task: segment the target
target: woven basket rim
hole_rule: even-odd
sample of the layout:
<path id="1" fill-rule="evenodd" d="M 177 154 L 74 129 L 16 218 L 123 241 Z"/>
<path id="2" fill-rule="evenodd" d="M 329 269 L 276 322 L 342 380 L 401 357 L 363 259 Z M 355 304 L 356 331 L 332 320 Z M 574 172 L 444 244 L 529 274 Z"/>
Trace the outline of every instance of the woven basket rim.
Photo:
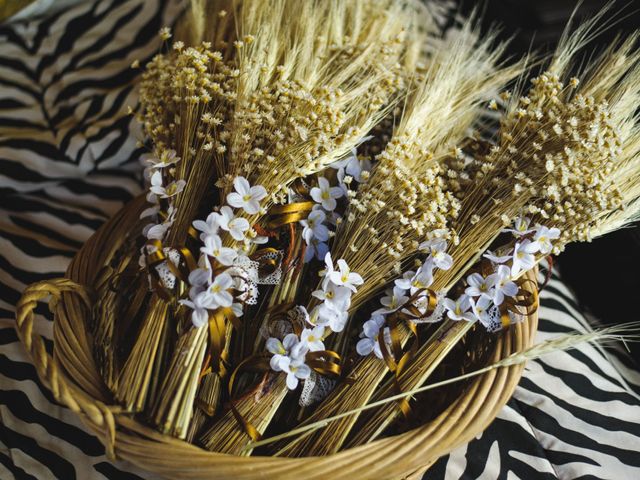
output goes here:
<path id="1" fill-rule="evenodd" d="M 488 426 L 511 396 L 521 376 L 524 365 L 516 365 L 493 370 L 477 377 L 461 396 L 433 420 L 412 430 L 322 457 L 306 457 L 294 458 L 259 456 L 239 456 L 207 451 L 181 440 L 164 435 L 132 418 L 131 414 L 123 412 L 120 406 L 108 404 L 109 394 L 98 372 L 85 329 L 85 317 L 91 306 L 91 300 L 83 287 L 92 287 L 105 259 L 114 252 L 123 236 L 117 233 L 132 228 L 145 205 L 144 196 L 139 196 L 127 204 L 89 239 L 73 259 L 66 273 L 67 278 L 37 283 L 27 287 L 17 306 L 16 317 L 18 334 L 30 354 L 40 378 L 51 390 L 57 400 L 80 415 L 83 422 L 104 444 L 109 457 L 127 460 L 149 471 L 171 478 L 195 479 L 215 477 L 241 479 L 276 478 L 307 478 L 311 479 L 340 478 L 407 478 L 425 470 L 441 456 L 473 438 Z M 496 340 L 492 360 L 496 361 L 531 345 L 537 326 L 537 311 L 523 321 L 504 330 Z M 38 301 L 51 295 L 50 308 L 54 316 L 54 357 L 48 354 L 41 339 L 33 331 L 33 309 Z M 535 275 L 532 271 L 529 276 L 535 283 Z"/>

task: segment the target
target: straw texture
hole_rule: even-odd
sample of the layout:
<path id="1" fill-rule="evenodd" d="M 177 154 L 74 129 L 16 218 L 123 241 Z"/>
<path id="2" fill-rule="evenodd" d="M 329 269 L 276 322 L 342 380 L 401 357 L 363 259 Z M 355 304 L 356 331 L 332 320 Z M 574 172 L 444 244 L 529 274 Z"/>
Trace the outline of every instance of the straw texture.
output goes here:
<path id="1" fill-rule="evenodd" d="M 105 446 L 108 457 L 126 460 L 155 473 L 174 479 L 243 479 L 248 480 L 268 478 L 347 479 L 371 478 L 408 479 L 418 478 L 437 459 L 481 432 L 494 418 L 513 392 L 520 378 L 524 365 L 516 365 L 488 372 L 469 383 L 442 413 L 427 423 L 410 431 L 322 457 L 292 458 L 257 456 L 238 456 L 205 451 L 193 445 L 161 433 L 137 421 L 113 401 L 93 358 L 88 325 L 92 304 L 91 291 L 97 288 L 101 269 L 108 264 L 117 250 L 138 227 L 138 217 L 145 204 L 141 196 L 131 202 L 106 224 L 100 228 L 78 253 L 68 268 L 67 278 L 36 283 L 27 288 L 17 306 L 16 320 L 19 336 L 32 358 L 41 379 L 51 390 L 56 400 L 80 415 L 81 419 Z M 495 362 L 532 344 L 537 325 L 537 314 L 533 313 L 522 323 L 514 325 L 497 336 L 486 364 Z M 37 302 L 47 298 L 54 317 L 54 352 L 52 356 L 46 351 L 43 340 L 33 333 L 34 310 Z"/>

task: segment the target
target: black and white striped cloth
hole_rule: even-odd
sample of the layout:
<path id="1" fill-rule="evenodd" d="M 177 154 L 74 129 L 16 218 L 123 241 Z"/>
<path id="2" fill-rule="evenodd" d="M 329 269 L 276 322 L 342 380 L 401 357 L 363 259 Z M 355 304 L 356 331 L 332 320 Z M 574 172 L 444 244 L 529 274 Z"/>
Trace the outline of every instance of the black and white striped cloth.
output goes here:
<path id="1" fill-rule="evenodd" d="M 102 0 L 83 3 L 40 20 L 0 25 L 0 479 L 149 479 L 155 477 L 123 462 L 108 462 L 99 441 L 86 432 L 76 415 L 58 405 L 40 382 L 14 330 L 14 307 L 24 287 L 32 282 L 61 276 L 74 253 L 92 232 L 140 189 L 136 178 L 139 129 L 125 111 L 136 103 L 134 84 L 139 71 L 129 68 L 135 58 L 144 63 L 159 49 L 157 31 L 173 22 L 181 9 L 178 2 L 157 0 Z M 574 351 L 555 353 L 529 364 L 517 392 L 490 427 L 475 440 L 440 460 L 427 474 L 427 479 L 606 479 L 619 480 L 640 478 L 640 373 L 623 353 L 586 345 Z M 542 295 L 539 341 L 572 330 L 587 330 L 591 328 L 563 282 L 555 275 Z M 35 330 L 46 338 L 52 339 L 51 323 L 42 307 Z"/>

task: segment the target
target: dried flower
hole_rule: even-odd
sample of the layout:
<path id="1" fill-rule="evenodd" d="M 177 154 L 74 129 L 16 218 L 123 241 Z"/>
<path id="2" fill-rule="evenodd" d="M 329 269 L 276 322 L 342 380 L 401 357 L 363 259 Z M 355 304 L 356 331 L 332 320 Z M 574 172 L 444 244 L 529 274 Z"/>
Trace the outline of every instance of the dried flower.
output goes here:
<path id="1" fill-rule="evenodd" d="M 246 213 L 251 215 L 256 214 L 260 211 L 260 201 L 264 199 L 267 195 L 265 188 L 261 185 L 251 186 L 247 180 L 243 177 L 235 177 L 234 182 L 235 192 L 229 193 L 227 196 L 227 203 L 231 206 L 237 208 L 242 208 Z"/>

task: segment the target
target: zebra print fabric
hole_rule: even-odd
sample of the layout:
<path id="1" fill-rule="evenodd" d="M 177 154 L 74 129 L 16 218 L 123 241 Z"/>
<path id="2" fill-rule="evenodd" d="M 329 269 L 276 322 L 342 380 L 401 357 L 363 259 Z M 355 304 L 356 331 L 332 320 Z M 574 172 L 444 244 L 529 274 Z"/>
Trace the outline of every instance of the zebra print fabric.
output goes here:
<path id="1" fill-rule="evenodd" d="M 55 403 L 52 396 L 40 382 L 14 332 L 14 306 L 26 284 L 62 275 L 75 252 L 94 230 L 141 189 L 136 178 L 139 130 L 127 113 L 127 105 L 136 106 L 134 85 L 138 72 L 129 68 L 134 59 L 147 60 L 158 50 L 157 30 L 174 21 L 180 9 L 179 3 L 156 0 L 102 0 L 84 3 L 40 20 L 0 25 L 0 479 L 151 479 L 155 477 L 123 462 L 108 462 L 99 441 L 86 432 L 76 415 Z M 589 344 L 570 352 L 555 353 L 528 364 L 517 392 L 490 427 L 476 439 L 442 459 L 426 474 L 426 479 L 640 479 L 640 374 L 622 350 L 605 351 Z M 556 274 L 542 294 L 539 341 L 565 332 L 592 328 L 566 287 Z M 52 326 L 44 308 L 40 308 L 36 330 L 52 349 Z"/>

